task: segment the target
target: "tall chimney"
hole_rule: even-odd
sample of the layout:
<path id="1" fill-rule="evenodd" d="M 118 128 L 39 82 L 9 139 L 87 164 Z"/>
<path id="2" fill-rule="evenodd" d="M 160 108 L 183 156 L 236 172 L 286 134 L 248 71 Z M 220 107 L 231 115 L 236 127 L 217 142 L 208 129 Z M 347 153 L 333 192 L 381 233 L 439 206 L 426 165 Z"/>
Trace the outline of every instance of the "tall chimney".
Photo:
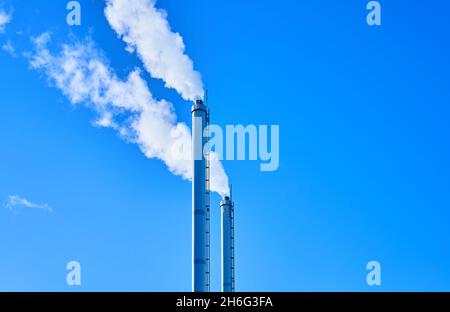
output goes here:
<path id="1" fill-rule="evenodd" d="M 206 292 L 210 290 L 209 279 L 209 207 L 209 199 L 208 201 L 209 191 L 207 185 L 209 178 L 207 175 L 207 160 L 203 152 L 204 147 L 208 140 L 203 135 L 208 123 L 208 111 L 202 100 L 198 100 L 192 107 L 192 140 L 193 162 L 192 197 L 192 290 L 195 292 Z"/>
<path id="2" fill-rule="evenodd" d="M 220 203 L 221 209 L 221 251 L 222 261 L 221 265 L 222 285 L 222 292 L 235 292 L 235 259 L 234 224 L 234 203 L 230 197 L 226 196 Z"/>

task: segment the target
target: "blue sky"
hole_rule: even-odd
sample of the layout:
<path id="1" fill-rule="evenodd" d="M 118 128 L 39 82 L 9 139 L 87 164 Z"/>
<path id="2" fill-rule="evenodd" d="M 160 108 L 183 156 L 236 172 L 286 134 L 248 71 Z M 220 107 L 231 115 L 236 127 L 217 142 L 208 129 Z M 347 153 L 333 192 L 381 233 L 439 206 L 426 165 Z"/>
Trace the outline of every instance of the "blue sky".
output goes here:
<path id="1" fill-rule="evenodd" d="M 238 291 L 450 291 L 450 224 L 449 108 L 450 34 L 448 1 L 382 1 L 382 26 L 370 28 L 366 22 L 366 1 L 301 0 L 253 1 L 158 0 L 156 7 L 166 9 L 171 28 L 182 35 L 188 53 L 208 88 L 212 120 L 216 124 L 280 124 L 280 168 L 274 172 L 261 172 L 257 161 L 224 161 L 224 166 L 233 183 L 236 206 L 236 287 Z M 82 0 L 82 27 L 67 26 L 65 1 L 25 1 L 1 0 L 0 7 L 13 16 L 0 38 L 0 45 L 11 42 L 18 57 L 0 50 L 0 291 L 189 291 L 191 286 L 191 184 L 170 173 L 161 161 L 147 159 L 135 144 L 126 143 L 112 130 L 92 126 L 97 114 L 82 106 L 74 107 L 58 89 L 49 87 L 45 75 L 30 68 L 29 60 L 21 55 L 33 49 L 30 39 L 50 30 L 56 43 L 91 37 L 121 79 L 136 67 L 144 68 L 137 55 L 128 53 L 104 16 L 104 1 Z M 143 73 L 155 97 L 173 102 L 179 120 L 190 124 L 190 104 L 161 82 Z M 219 290 L 220 280 L 219 208 L 213 210 L 213 290 Z M 11 211 L 2 205 L 14 194 L 39 204 L 48 204 L 53 210 L 25 208 Z M 66 286 L 66 264 L 75 259 L 82 265 L 82 287 Z M 382 287 L 366 286 L 366 264 L 375 259 L 382 266 Z M 214 194 L 212 201 L 218 204 L 220 197 Z"/>

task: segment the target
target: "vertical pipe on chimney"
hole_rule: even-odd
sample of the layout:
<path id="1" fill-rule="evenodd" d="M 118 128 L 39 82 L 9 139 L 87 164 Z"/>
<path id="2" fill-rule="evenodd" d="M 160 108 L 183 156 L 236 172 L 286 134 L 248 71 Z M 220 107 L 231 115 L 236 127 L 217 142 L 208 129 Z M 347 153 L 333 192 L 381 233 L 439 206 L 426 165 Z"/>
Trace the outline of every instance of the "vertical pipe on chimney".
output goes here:
<path id="1" fill-rule="evenodd" d="M 221 209 L 221 242 L 222 264 L 221 268 L 222 282 L 222 292 L 235 292 L 235 272 L 234 243 L 234 204 L 230 197 L 226 196 L 220 203 Z"/>
<path id="2" fill-rule="evenodd" d="M 207 234 L 207 222 L 206 199 L 207 194 L 206 187 L 206 160 L 203 153 L 203 149 L 207 140 L 203 135 L 205 129 L 207 125 L 208 114 L 206 105 L 200 99 L 192 106 L 192 140 L 193 162 L 192 199 L 192 288 L 194 292 L 204 292 L 208 291 L 208 283 Z"/>

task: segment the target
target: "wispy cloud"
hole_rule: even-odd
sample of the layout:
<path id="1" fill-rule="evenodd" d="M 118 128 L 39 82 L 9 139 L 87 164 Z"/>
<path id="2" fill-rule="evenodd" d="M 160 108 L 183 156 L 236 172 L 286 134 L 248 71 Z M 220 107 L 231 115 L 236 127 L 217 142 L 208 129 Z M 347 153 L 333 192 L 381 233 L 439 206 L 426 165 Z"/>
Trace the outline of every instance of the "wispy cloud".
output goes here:
<path id="1" fill-rule="evenodd" d="M 6 24 L 7 24 L 11 21 L 12 17 L 11 14 L 6 13 L 5 11 L 0 8 L 0 33 L 4 32 Z M 1 2 L 1 0 L 0 0 L 0 4 Z"/>
<path id="2" fill-rule="evenodd" d="M 25 198 L 15 195 L 10 195 L 7 201 L 4 205 L 4 207 L 12 211 L 19 208 L 23 208 L 38 209 L 43 210 L 49 212 L 53 212 L 53 209 L 47 204 L 40 204 L 34 203 Z"/>
<path id="3" fill-rule="evenodd" d="M 14 47 L 11 42 L 12 41 L 7 41 L 6 43 L 2 45 L 2 50 L 6 52 L 12 56 L 12 57 L 17 58 L 17 55 Z"/>

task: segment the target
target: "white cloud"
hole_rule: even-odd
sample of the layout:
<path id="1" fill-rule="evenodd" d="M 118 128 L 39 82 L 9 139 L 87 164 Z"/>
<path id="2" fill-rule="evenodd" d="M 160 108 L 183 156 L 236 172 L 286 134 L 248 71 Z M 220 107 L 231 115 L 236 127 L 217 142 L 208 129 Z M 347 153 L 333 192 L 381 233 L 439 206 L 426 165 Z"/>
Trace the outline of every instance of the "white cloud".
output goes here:
<path id="1" fill-rule="evenodd" d="M 34 40 L 35 50 L 31 57 L 30 63 L 32 68 L 43 71 L 51 84 L 61 90 L 74 105 L 82 104 L 95 110 L 99 115 L 96 126 L 113 128 L 127 141 L 138 144 L 143 153 L 149 158 L 161 159 L 172 173 L 188 180 L 192 179 L 191 148 L 191 135 L 190 130 L 186 124 L 178 122 L 171 103 L 163 100 L 159 101 L 153 98 L 146 82 L 142 77 L 139 68 L 132 71 L 126 79 L 120 79 L 110 67 L 106 59 L 95 47 L 92 41 L 88 40 L 84 42 L 64 45 L 59 53 L 52 53 L 47 46 L 51 36 L 46 32 Z M 228 193 L 228 179 L 221 163 L 214 157 L 211 166 L 211 190 L 223 195 Z"/>
<path id="2" fill-rule="evenodd" d="M 53 209 L 47 204 L 38 204 L 31 202 L 25 198 L 15 195 L 10 195 L 4 207 L 12 211 L 18 208 L 24 208 L 39 209 L 50 212 L 53 212 Z"/>
<path id="3" fill-rule="evenodd" d="M 12 41 L 7 41 L 6 43 L 2 45 L 2 50 L 8 53 L 13 57 L 16 58 L 17 56 L 15 49 L 11 42 Z"/>
<path id="4" fill-rule="evenodd" d="M 5 28 L 6 25 L 10 22 L 12 18 L 10 14 L 7 13 L 1 9 L 0 10 L 0 33 L 4 32 Z"/>
<path id="5" fill-rule="evenodd" d="M 105 15 L 109 23 L 119 36 L 128 45 L 126 50 L 130 52 L 135 50 L 140 58 L 143 62 L 146 69 L 153 78 L 161 79 L 166 83 L 166 87 L 173 88 L 186 100 L 192 100 L 203 98 L 204 92 L 200 73 L 194 70 L 193 62 L 185 53 L 185 46 L 182 38 L 179 33 L 172 32 L 171 28 L 167 20 L 167 16 L 166 12 L 155 7 L 156 0 L 107 0 L 107 6 L 105 10 Z"/>

